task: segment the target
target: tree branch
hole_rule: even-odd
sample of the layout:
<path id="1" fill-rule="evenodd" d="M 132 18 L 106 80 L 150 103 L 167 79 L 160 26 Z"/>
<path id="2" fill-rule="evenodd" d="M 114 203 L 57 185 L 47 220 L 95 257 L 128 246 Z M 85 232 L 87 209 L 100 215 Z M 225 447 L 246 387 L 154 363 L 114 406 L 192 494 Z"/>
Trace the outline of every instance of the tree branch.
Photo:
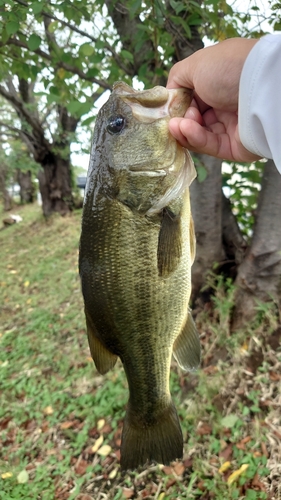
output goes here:
<path id="1" fill-rule="evenodd" d="M 94 77 L 90 77 L 84 72 L 75 66 L 66 63 L 60 60 L 57 65 L 57 67 L 62 68 L 69 72 L 78 76 L 83 79 L 92 83 L 95 83 L 104 89 L 111 90 L 112 87 L 107 82 L 103 80 L 99 80 Z M 12 36 L 5 44 L 0 44 L 0 46 L 11 45 L 17 46 L 25 49 L 29 51 L 27 44 Z M 48 61 L 52 61 L 51 55 L 44 51 L 40 49 L 35 49 L 34 53 L 38 55 L 44 59 Z"/>
<path id="2" fill-rule="evenodd" d="M 99 39 L 89 34 L 89 33 L 78 28 L 74 25 L 66 21 L 60 19 L 54 15 L 42 10 L 40 14 L 52 20 L 56 21 L 60 23 L 64 26 L 86 38 L 90 40 L 95 43 L 99 40 Z M 111 45 L 104 41 L 104 48 L 108 50 L 111 54 L 118 65 L 123 71 L 129 75 L 134 76 L 131 68 L 124 64 L 122 60 L 118 54 L 114 50 Z M 28 8 L 30 6 L 22 0 L 13 0 L 17 3 L 23 6 Z"/>

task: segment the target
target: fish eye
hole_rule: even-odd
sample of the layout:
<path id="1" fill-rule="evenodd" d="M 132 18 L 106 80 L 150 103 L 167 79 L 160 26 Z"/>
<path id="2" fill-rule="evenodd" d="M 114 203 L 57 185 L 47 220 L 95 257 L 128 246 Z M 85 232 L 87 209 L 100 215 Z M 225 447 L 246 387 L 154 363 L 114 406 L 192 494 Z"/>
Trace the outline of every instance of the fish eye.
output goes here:
<path id="1" fill-rule="evenodd" d="M 107 127 L 107 131 L 112 134 L 116 134 L 120 133 L 123 129 L 125 125 L 125 119 L 124 117 L 120 115 L 115 115 L 117 116 L 111 116 L 108 121 Z"/>

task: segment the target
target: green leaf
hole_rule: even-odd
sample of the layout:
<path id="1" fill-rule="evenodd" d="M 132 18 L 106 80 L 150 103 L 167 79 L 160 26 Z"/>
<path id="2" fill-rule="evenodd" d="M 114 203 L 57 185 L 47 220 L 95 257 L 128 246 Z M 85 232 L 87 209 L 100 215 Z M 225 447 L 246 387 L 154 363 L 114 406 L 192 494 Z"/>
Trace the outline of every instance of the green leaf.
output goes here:
<path id="1" fill-rule="evenodd" d="M 41 39 L 40 36 L 36 35 L 37 34 L 32 34 L 28 40 L 27 42 L 28 48 L 32 51 L 34 51 L 38 49 L 41 43 Z"/>
<path id="2" fill-rule="evenodd" d="M 92 123 L 96 118 L 95 116 L 92 116 L 82 121 L 81 124 L 82 126 L 86 126 Z"/>
<path id="3" fill-rule="evenodd" d="M 75 100 L 68 102 L 67 107 L 68 111 L 72 114 L 76 114 L 81 106 L 81 103 L 79 101 Z"/>
<path id="4" fill-rule="evenodd" d="M 124 58 L 129 60 L 131 62 L 135 61 L 134 60 L 133 54 L 132 54 L 128 51 L 124 49 L 122 51 L 121 49 L 121 54 Z"/>
<path id="5" fill-rule="evenodd" d="M 197 179 L 199 183 L 203 182 L 207 177 L 208 173 L 206 168 L 201 164 L 197 164 L 196 166 L 197 174 Z"/>
<path id="6" fill-rule="evenodd" d="M 85 44 L 81 45 L 79 50 L 83 55 L 87 56 L 91 56 L 94 52 L 95 49 L 94 48 L 91 44 L 87 43 L 83 43 Z"/>
<path id="7" fill-rule="evenodd" d="M 14 34 L 18 31 L 20 26 L 18 22 L 14 21 L 10 21 L 12 22 L 8 22 L 6 26 L 6 31 L 9 36 L 13 35 Z"/>
<path id="8" fill-rule="evenodd" d="M 50 33 L 54 33 L 57 28 L 58 28 L 59 22 L 57 21 L 53 21 L 49 24 L 48 29 L 48 30 Z"/>
<path id="9" fill-rule="evenodd" d="M 222 418 L 221 423 L 222 426 L 228 428 L 233 428 L 235 424 L 236 424 L 239 419 L 235 414 L 230 414 Z"/>
<path id="10" fill-rule="evenodd" d="M 28 482 L 29 477 L 28 473 L 25 469 L 23 470 L 18 474 L 17 478 L 17 482 L 20 484 L 24 484 Z"/>
<path id="11" fill-rule="evenodd" d="M 36 15 L 40 13 L 42 11 L 43 7 L 42 3 L 38 2 L 32 2 L 32 3 L 31 7 L 34 14 Z"/>

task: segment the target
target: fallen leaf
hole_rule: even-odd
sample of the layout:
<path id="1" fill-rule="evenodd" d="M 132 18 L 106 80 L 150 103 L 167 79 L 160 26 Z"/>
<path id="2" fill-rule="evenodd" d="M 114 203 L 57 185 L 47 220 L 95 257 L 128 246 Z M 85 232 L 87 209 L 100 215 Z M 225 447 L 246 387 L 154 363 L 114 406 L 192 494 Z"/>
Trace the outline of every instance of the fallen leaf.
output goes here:
<path id="1" fill-rule="evenodd" d="M 168 466 L 163 466 L 162 470 L 165 474 L 170 475 L 171 475 L 173 470 L 172 467 Z"/>
<path id="2" fill-rule="evenodd" d="M 252 481 L 251 487 L 255 487 L 262 491 L 266 491 L 266 488 L 264 484 L 260 481 L 260 477 L 259 477 L 258 473 L 256 473 Z"/>
<path id="3" fill-rule="evenodd" d="M 92 447 L 92 452 L 95 453 L 99 450 L 98 449 L 102 446 L 104 440 L 103 435 L 100 435 L 98 439 L 96 440 L 94 445 Z"/>
<path id="4" fill-rule="evenodd" d="M 1 473 L 1 478 L 4 479 L 5 479 L 9 478 L 13 476 L 13 473 L 9 472 L 7 472 L 2 474 Z"/>
<path id="5" fill-rule="evenodd" d="M 180 462 L 176 463 L 173 467 L 174 471 L 175 472 L 177 476 L 181 476 L 184 473 L 185 469 L 185 468 L 182 462 Z"/>
<path id="6" fill-rule="evenodd" d="M 228 477 L 227 481 L 228 485 L 231 485 L 235 481 L 248 469 L 249 465 L 250 464 L 243 464 L 239 469 L 235 471 Z"/>
<path id="7" fill-rule="evenodd" d="M 132 498 L 134 495 L 134 489 L 130 488 L 128 488 L 124 487 L 122 491 L 125 498 L 128 499 Z"/>
<path id="8" fill-rule="evenodd" d="M 74 469 L 76 473 L 76 474 L 80 475 L 84 475 L 88 466 L 90 465 L 86 460 L 82 459 L 78 459 L 77 463 L 75 465 Z"/>
<path id="9" fill-rule="evenodd" d="M 68 429 L 73 426 L 74 422 L 72 421 L 66 421 L 60 424 L 60 429 Z"/>
<path id="10" fill-rule="evenodd" d="M 20 484 L 24 484 L 28 482 L 29 477 L 28 473 L 25 469 L 21 471 L 17 476 L 17 482 Z"/>
<path id="11" fill-rule="evenodd" d="M 268 451 L 266 447 L 266 444 L 263 442 L 261 442 L 261 447 L 263 455 L 268 458 L 269 456 Z"/>
<path id="12" fill-rule="evenodd" d="M 221 424 L 222 426 L 227 428 L 231 428 L 234 427 L 234 426 L 239 419 L 236 414 L 230 414 L 221 419 Z"/>
<path id="13" fill-rule="evenodd" d="M 222 474 L 223 473 L 230 468 L 231 464 L 231 462 L 229 461 L 225 461 L 227 462 L 224 462 L 218 470 L 218 472 Z"/>
<path id="14" fill-rule="evenodd" d="M 240 441 L 242 443 L 249 443 L 247 442 L 251 441 L 252 437 L 251 436 L 247 436 Z"/>
<path id="15" fill-rule="evenodd" d="M 98 449 L 97 453 L 102 456 L 108 456 L 110 453 L 112 449 L 111 446 L 104 444 L 106 445 L 100 446 L 102 447 Z"/>
<path id="16" fill-rule="evenodd" d="M 52 415 L 54 412 L 53 408 L 51 407 L 53 406 L 46 406 L 48 407 L 44 408 L 43 413 L 46 415 Z"/>
<path id="17" fill-rule="evenodd" d="M 233 446 L 232 444 L 228 444 L 223 450 L 219 452 L 219 457 L 224 459 L 224 461 L 229 461 L 231 459 L 233 451 Z"/>
<path id="18" fill-rule="evenodd" d="M 110 479 L 114 479 L 116 477 L 118 470 L 118 468 L 113 469 L 109 474 L 108 477 Z"/>
<path id="19" fill-rule="evenodd" d="M 240 351 L 242 354 L 248 351 L 249 346 L 247 342 L 244 342 L 240 349 Z"/>
<path id="20" fill-rule="evenodd" d="M 30 281 L 26 280 L 24 283 L 24 287 L 28 287 L 30 285 Z"/>
<path id="21" fill-rule="evenodd" d="M 163 492 L 159 494 L 161 495 L 158 496 L 158 500 L 164 500 L 165 496 L 165 493 Z"/>
<path id="22" fill-rule="evenodd" d="M 203 423 L 196 429 L 196 433 L 200 435 L 207 435 L 211 434 L 212 430 L 211 426 L 205 423 Z"/>
<path id="23" fill-rule="evenodd" d="M 97 426 L 97 430 L 99 430 L 99 431 L 104 427 L 105 423 L 105 419 L 100 419 L 99 421 L 98 419 Z"/>

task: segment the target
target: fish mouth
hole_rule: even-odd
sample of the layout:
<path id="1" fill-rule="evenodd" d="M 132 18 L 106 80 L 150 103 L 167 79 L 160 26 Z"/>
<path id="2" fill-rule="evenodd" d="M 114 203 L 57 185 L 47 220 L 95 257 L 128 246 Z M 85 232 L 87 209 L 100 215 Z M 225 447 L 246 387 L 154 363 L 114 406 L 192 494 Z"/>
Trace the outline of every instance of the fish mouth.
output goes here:
<path id="1" fill-rule="evenodd" d="M 192 100 L 193 90 L 184 88 L 172 89 L 166 89 L 165 87 L 157 86 L 151 89 L 141 91 L 137 91 L 131 88 L 122 82 L 115 84 L 113 88 L 115 93 L 130 106 L 134 117 L 145 123 L 150 123 L 161 118 L 183 117 Z"/>

